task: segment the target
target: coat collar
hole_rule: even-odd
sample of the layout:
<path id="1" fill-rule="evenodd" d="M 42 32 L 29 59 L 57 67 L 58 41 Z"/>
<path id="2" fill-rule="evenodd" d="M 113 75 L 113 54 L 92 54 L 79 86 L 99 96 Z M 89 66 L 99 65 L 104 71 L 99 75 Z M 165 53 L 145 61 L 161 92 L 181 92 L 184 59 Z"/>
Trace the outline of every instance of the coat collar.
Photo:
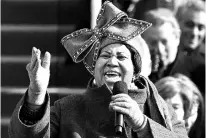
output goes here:
<path id="1" fill-rule="evenodd" d="M 87 102 L 90 103 L 102 102 L 111 101 L 111 97 L 113 94 L 113 92 L 108 88 L 106 84 L 105 84 L 100 87 L 98 87 L 94 86 L 93 81 L 93 77 L 89 82 L 88 84 L 86 93 L 85 97 Z M 137 86 L 137 87 L 133 89 L 129 89 L 128 91 L 128 95 L 134 99 L 139 104 L 144 104 L 146 101 L 148 94 L 147 89 L 145 85 L 139 81 L 134 84 Z"/>
<path id="2" fill-rule="evenodd" d="M 86 108 L 86 112 L 85 117 L 88 119 L 86 123 L 86 127 L 95 128 L 99 134 L 98 135 L 104 134 L 108 136 L 115 136 L 114 131 L 114 112 L 110 111 L 108 109 L 110 101 L 111 101 L 112 91 L 110 91 L 106 85 L 102 85 L 101 87 L 94 87 L 92 84 L 93 80 L 92 78 L 89 82 L 87 90 L 84 97 L 85 99 Z M 159 96 L 157 91 L 154 85 L 151 81 L 144 77 L 140 76 L 139 80 L 135 83 L 138 89 L 129 90 L 128 93 L 140 106 L 140 108 L 144 113 L 143 108 L 144 110 L 144 105 L 147 105 L 148 109 L 149 117 L 150 117 L 156 122 L 164 126 L 172 131 L 171 117 L 169 113 L 168 108 L 166 104 L 163 99 Z M 124 130 L 124 136 L 127 137 L 131 136 L 131 128 L 125 125 Z"/>
<path id="3" fill-rule="evenodd" d="M 105 84 L 100 87 L 96 87 L 92 84 L 93 80 L 92 78 L 89 82 L 87 90 L 85 94 L 86 110 L 86 114 L 89 119 L 87 123 L 88 126 L 91 127 L 96 128 L 98 131 L 99 132 L 103 134 L 107 133 L 108 136 L 116 135 L 114 133 L 115 128 L 114 127 L 114 112 L 110 111 L 108 107 L 109 107 L 109 104 L 111 101 L 112 92 Z M 134 99 L 139 105 L 141 110 L 143 111 L 144 107 L 145 106 L 143 106 L 146 101 L 147 97 L 146 86 L 145 88 L 142 84 L 138 84 L 139 86 L 141 85 L 141 88 L 138 89 L 138 88 L 131 90 L 128 91 L 128 93 L 132 99 Z M 125 136 L 131 135 L 131 128 L 130 128 L 127 126 L 125 126 L 124 131 L 125 132 L 123 132 Z"/>

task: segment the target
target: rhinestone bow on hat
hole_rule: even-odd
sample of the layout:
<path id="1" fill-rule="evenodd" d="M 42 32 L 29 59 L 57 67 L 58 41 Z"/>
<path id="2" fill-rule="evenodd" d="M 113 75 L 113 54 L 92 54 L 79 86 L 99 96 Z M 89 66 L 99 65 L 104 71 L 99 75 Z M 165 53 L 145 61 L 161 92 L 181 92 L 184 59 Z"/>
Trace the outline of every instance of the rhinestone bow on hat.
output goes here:
<path id="1" fill-rule="evenodd" d="M 94 69 L 97 58 L 100 48 L 102 48 L 112 42 L 114 43 L 114 41 L 119 42 L 126 42 L 132 39 L 138 35 L 144 32 L 151 24 L 147 22 L 130 18 L 128 18 L 127 14 L 123 12 L 116 7 L 110 2 L 106 1 L 102 6 L 97 18 L 97 24 L 95 28 L 93 29 L 81 29 L 63 37 L 61 41 L 67 51 L 72 58 L 74 62 L 78 63 L 79 62 L 83 61 L 84 64 L 88 71 L 93 75 L 94 75 Z M 138 51 L 138 50 L 134 45 L 133 47 Z M 103 43 L 104 40 L 104 45 Z"/>

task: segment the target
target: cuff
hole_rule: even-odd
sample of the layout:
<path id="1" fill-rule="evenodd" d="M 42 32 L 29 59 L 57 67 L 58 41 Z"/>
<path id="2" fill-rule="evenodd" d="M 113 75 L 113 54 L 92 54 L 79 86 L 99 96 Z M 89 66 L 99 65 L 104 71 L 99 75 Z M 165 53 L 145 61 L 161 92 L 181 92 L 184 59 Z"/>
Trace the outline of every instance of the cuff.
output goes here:
<path id="1" fill-rule="evenodd" d="M 146 138 L 149 134 L 149 124 L 148 119 L 144 114 L 144 120 L 142 125 L 140 126 L 142 127 L 136 128 L 138 129 L 133 128 L 133 132 L 136 133 L 136 136 L 137 134 L 138 138 Z"/>
<path id="2" fill-rule="evenodd" d="M 29 104 L 25 99 L 24 102 L 19 114 L 19 118 L 24 124 L 29 125 L 33 125 L 39 121 L 44 116 L 44 112 L 46 107 L 46 102 L 43 103 L 45 104 L 41 105 L 32 105 L 32 108 L 30 108 Z M 48 100 L 48 98 L 46 95 L 45 99 L 46 97 L 45 101 L 49 101 Z M 26 96 L 27 98 L 27 95 Z"/>
<path id="3" fill-rule="evenodd" d="M 137 128 L 133 128 L 134 133 L 135 132 L 138 132 L 142 130 L 142 128 L 143 130 L 147 123 L 147 118 L 144 114 L 143 116 L 144 118 L 142 125 L 141 126 Z"/>

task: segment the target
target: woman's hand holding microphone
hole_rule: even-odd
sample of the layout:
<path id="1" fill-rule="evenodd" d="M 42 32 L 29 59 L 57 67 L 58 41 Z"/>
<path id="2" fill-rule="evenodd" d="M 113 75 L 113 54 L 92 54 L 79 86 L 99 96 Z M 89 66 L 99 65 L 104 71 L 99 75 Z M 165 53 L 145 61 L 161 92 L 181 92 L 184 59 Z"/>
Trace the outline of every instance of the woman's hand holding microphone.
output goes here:
<path id="1" fill-rule="evenodd" d="M 133 100 L 129 95 L 125 94 L 117 94 L 111 97 L 112 100 L 109 106 L 109 109 L 120 113 L 124 114 L 125 119 L 128 125 L 134 129 L 132 130 L 137 130 L 142 128 L 145 120 L 143 119 L 147 119 L 144 116 L 144 115 L 140 109 L 139 106 L 136 101 Z"/>

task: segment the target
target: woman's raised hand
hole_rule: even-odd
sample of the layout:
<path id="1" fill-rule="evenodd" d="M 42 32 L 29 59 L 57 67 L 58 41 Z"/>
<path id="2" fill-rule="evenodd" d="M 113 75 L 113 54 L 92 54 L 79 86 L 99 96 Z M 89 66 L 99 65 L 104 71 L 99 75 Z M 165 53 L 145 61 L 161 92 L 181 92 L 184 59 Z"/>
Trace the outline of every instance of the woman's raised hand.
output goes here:
<path id="1" fill-rule="evenodd" d="M 49 52 L 46 52 L 44 56 L 41 61 L 41 51 L 38 49 L 34 47 L 32 49 L 32 55 L 31 60 L 29 64 L 27 64 L 26 69 L 27 69 L 30 81 L 28 93 L 28 97 L 27 101 L 32 104 L 36 105 L 40 105 L 43 104 L 45 97 L 46 91 L 48 86 L 50 74 L 50 62 L 51 56 Z"/>

